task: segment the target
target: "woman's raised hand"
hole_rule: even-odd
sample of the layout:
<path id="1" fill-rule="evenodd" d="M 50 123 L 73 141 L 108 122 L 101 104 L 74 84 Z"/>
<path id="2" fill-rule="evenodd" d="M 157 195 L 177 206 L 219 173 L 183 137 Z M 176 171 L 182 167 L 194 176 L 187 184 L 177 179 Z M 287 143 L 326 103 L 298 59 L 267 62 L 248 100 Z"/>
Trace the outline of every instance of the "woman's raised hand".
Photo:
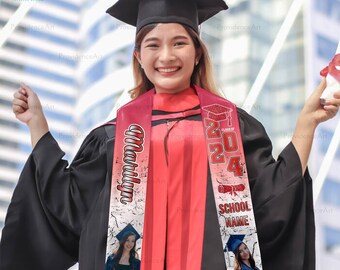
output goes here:
<path id="1" fill-rule="evenodd" d="M 319 123 L 326 121 L 334 117 L 337 113 L 339 109 L 340 103 L 340 89 L 334 94 L 334 98 L 330 100 L 329 99 L 323 107 L 320 102 L 320 97 L 322 93 L 326 87 L 326 81 L 327 80 L 323 79 L 317 88 L 313 93 L 307 100 L 299 116 L 296 126 L 292 141 L 296 149 L 299 156 L 301 162 L 302 172 L 303 174 L 305 172 L 311 148 L 313 142 L 314 134 L 315 130 Z"/>
<path id="2" fill-rule="evenodd" d="M 38 121 L 43 116 L 42 107 L 40 101 L 38 97 L 27 85 L 21 84 L 18 90 L 14 94 L 14 98 L 12 104 L 12 108 L 15 115 L 17 119 L 24 123 L 28 125 L 34 121 Z"/>
<path id="3" fill-rule="evenodd" d="M 312 125 L 317 125 L 322 122 L 326 121 L 334 117 L 337 113 L 339 109 L 340 103 L 340 88 L 334 93 L 334 97 L 326 102 L 326 103 L 323 107 L 320 103 L 320 97 L 322 93 L 326 87 L 326 79 L 323 79 L 319 85 L 313 93 L 307 100 L 303 109 L 301 113 L 301 117 L 303 117 L 304 121 L 308 122 Z"/>
<path id="4" fill-rule="evenodd" d="M 42 108 L 40 101 L 37 95 L 33 92 L 31 88 L 24 84 L 21 84 L 18 90 L 14 94 L 14 98 L 12 104 L 12 109 L 17 119 L 26 124 L 29 128 L 31 133 L 31 137 L 32 147 L 36 146 L 35 145 L 42 136 L 49 131 L 47 122 L 44 114 Z"/>

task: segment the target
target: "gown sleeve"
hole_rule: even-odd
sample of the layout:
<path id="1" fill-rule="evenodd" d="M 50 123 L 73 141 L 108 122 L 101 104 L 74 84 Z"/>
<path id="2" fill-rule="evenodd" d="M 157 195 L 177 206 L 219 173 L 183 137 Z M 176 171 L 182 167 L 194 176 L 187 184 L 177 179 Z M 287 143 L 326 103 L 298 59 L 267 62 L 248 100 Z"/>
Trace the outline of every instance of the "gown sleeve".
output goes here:
<path id="1" fill-rule="evenodd" d="M 32 269 L 36 270 L 49 269 L 59 270 L 68 268 L 78 261 L 79 239 L 83 224 L 91 207 L 97 199 L 98 195 L 104 184 L 107 171 L 106 150 L 107 135 L 103 128 L 98 128 L 90 133 L 84 141 L 72 163 L 68 167 L 68 162 L 62 159 L 64 154 L 50 133 L 46 133 L 38 142 L 28 159 L 21 174 L 10 204 L 7 215 L 0 245 L 0 270 Z"/>
<path id="2" fill-rule="evenodd" d="M 239 113 L 240 125 L 253 203 L 255 217 L 258 233 L 261 255 L 263 262 L 263 269 L 293 269 L 298 270 L 306 269 L 310 270 L 315 269 L 315 231 L 312 188 L 312 180 L 307 170 L 302 176 L 301 162 L 294 146 L 291 142 L 287 145 L 276 160 L 272 156 L 272 144 L 262 125 L 255 119 L 249 115 L 244 110 L 239 109 Z"/>

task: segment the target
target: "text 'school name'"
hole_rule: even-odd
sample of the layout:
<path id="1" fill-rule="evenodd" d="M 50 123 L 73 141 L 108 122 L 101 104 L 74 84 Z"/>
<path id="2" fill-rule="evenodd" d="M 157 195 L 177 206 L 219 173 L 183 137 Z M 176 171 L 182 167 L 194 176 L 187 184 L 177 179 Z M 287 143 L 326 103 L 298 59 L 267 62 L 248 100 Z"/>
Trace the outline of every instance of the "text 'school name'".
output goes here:
<path id="1" fill-rule="evenodd" d="M 139 175 L 136 169 L 140 165 L 136 162 L 137 158 L 137 153 L 142 152 L 144 148 L 143 146 L 145 135 L 144 131 L 142 127 L 136 124 L 132 124 L 125 132 L 125 137 L 124 142 L 125 144 L 124 149 L 122 173 L 122 184 L 118 185 L 117 188 L 120 192 L 120 203 L 126 204 L 133 201 L 134 184 L 140 184 L 141 180 L 140 181 Z"/>
<path id="2" fill-rule="evenodd" d="M 219 210 L 220 208 L 219 214 L 223 215 L 224 214 L 236 213 L 245 212 L 251 211 L 251 210 L 248 205 L 248 204 L 247 200 L 246 202 L 239 202 L 231 203 L 219 204 Z M 226 217 L 226 227 L 230 227 L 247 226 L 249 225 L 248 216 L 246 215 L 242 215 L 244 216 L 229 217 L 231 216 Z"/>

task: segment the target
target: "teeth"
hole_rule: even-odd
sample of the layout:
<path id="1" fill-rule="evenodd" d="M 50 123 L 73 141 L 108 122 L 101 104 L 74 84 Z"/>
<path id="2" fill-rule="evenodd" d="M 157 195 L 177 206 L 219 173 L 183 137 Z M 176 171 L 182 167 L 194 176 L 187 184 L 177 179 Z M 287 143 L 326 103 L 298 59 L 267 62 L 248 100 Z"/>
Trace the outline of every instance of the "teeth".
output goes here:
<path id="1" fill-rule="evenodd" d="M 173 72 L 177 70 L 179 68 L 158 68 L 158 71 L 161 72 Z"/>

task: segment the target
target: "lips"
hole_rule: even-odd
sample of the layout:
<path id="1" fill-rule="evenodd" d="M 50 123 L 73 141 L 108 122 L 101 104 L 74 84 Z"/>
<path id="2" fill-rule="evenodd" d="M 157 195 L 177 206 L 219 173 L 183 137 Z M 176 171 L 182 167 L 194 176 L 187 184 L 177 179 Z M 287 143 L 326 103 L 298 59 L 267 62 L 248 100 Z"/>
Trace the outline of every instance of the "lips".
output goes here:
<path id="1" fill-rule="evenodd" d="M 155 69 L 157 70 L 157 71 L 161 73 L 172 73 L 177 71 L 181 68 L 179 67 L 160 67 Z"/>

